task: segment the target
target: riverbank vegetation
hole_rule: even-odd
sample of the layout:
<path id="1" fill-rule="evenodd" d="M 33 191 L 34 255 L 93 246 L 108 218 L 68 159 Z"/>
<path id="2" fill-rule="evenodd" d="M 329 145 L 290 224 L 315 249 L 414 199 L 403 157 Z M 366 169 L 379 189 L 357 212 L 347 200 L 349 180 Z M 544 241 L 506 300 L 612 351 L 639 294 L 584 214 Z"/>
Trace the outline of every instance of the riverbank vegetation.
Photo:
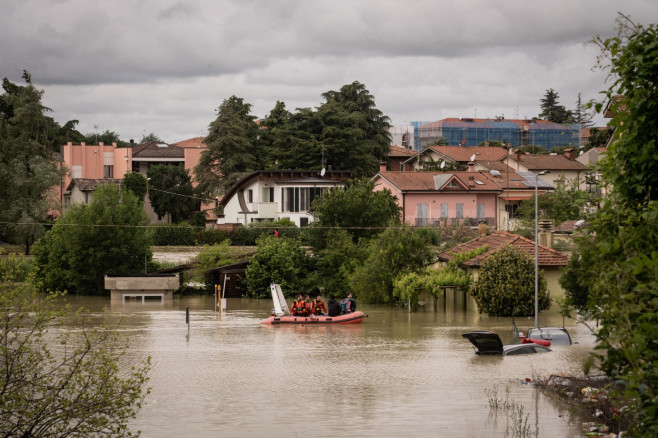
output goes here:
<path id="1" fill-rule="evenodd" d="M 116 185 L 108 184 L 99 186 L 90 203 L 73 205 L 37 243 L 34 248 L 34 256 L 36 267 L 36 286 L 41 291 L 66 291 L 77 294 L 104 293 L 104 275 L 133 274 L 151 260 L 151 254 L 147 232 L 148 219 L 142 205 L 130 191 L 123 191 Z"/>
<path id="2" fill-rule="evenodd" d="M 596 357 L 602 370 L 614 380 L 621 380 L 626 384 L 623 396 L 628 400 L 636 399 L 639 405 L 638 424 L 630 431 L 634 436 L 651 437 L 658 436 L 658 273 L 658 158 L 655 152 L 658 145 L 658 25 L 640 26 L 623 15 L 618 19 L 618 35 L 605 39 L 597 37 L 593 41 L 601 50 L 598 66 L 609 71 L 610 88 L 605 93 L 607 101 L 596 105 L 599 112 L 607 102 L 613 117 L 610 123 L 616 130 L 601 164 L 603 177 L 610 192 L 602 206 L 594 215 L 575 256 L 581 262 L 570 264 L 564 285 L 572 303 L 601 323 L 595 334 L 597 338 Z"/>
<path id="3" fill-rule="evenodd" d="M 125 355 L 127 345 L 114 324 L 90 330 L 84 311 L 74 312 L 58 303 L 62 294 L 36 294 L 27 281 L 30 262 L 12 253 L 0 261 L 0 360 L 3 365 L 0 370 L 0 436 L 34 437 L 39 436 L 78 436 L 123 437 L 134 436 L 127 425 L 133 419 L 150 390 L 146 387 L 150 365 L 150 358 L 128 369 L 118 366 Z"/>

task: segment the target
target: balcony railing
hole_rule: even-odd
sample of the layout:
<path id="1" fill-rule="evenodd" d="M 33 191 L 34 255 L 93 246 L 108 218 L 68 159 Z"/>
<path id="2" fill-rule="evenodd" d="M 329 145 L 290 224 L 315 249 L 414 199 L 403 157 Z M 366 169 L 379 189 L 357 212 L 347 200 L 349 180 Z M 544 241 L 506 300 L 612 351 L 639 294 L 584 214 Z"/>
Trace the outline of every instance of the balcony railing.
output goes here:
<path id="1" fill-rule="evenodd" d="M 482 222 L 486 223 L 489 226 L 495 226 L 497 220 L 493 217 L 487 217 L 483 218 L 415 218 L 415 226 L 422 227 L 426 226 L 447 227 L 462 225 L 473 227 L 477 227 Z"/>

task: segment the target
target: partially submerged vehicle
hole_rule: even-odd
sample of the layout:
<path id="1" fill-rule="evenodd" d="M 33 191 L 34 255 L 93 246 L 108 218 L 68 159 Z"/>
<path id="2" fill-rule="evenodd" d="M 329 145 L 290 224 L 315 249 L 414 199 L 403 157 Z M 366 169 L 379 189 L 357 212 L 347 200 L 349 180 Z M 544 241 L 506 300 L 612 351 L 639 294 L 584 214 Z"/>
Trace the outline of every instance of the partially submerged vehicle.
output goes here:
<path id="1" fill-rule="evenodd" d="M 272 316 L 261 321 L 260 323 L 266 325 L 280 325 L 299 324 L 312 325 L 317 324 L 321 325 L 336 324 L 353 324 L 363 322 L 367 315 L 359 311 L 333 316 L 324 315 L 296 316 L 290 314 L 290 311 L 279 284 L 272 284 L 270 287 L 274 306 Z"/>
<path id="2" fill-rule="evenodd" d="M 565 327 L 536 327 L 534 328 L 530 328 L 526 337 L 526 340 L 535 341 L 549 341 L 553 345 L 571 345 L 572 341 L 570 335 Z"/>
<path id="3" fill-rule="evenodd" d="M 503 344 L 498 334 L 492 331 L 472 331 L 461 335 L 470 341 L 476 349 L 476 354 L 481 355 L 499 355 L 503 356 L 514 355 L 543 353 L 552 351 L 546 346 L 540 345 L 533 342 L 527 343 L 504 345 Z"/>

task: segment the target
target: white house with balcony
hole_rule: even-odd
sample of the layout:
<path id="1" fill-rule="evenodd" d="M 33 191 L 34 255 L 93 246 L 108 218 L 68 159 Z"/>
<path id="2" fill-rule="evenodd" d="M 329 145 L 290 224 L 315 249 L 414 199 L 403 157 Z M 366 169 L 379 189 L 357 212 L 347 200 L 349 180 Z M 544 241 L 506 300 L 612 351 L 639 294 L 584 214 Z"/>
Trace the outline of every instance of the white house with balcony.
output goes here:
<path id="1" fill-rule="evenodd" d="M 351 171 L 280 170 L 261 170 L 252 173 L 240 180 L 227 192 L 219 203 L 223 210 L 223 215 L 219 216 L 217 224 L 237 224 L 248 225 L 253 222 L 274 221 L 287 218 L 301 228 L 309 224 L 313 219 L 309 212 L 310 206 L 314 199 L 325 191 L 338 187 L 342 188 L 353 175 Z"/>

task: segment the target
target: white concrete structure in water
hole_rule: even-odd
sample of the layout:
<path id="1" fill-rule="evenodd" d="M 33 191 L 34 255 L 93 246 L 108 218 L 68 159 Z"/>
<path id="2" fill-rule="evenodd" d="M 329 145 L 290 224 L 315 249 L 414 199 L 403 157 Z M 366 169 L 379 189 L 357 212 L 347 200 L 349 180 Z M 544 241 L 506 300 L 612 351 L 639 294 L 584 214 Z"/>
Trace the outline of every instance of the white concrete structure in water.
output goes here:
<path id="1" fill-rule="evenodd" d="M 155 274 L 153 275 L 117 276 L 105 276 L 105 289 L 111 290 L 111 298 L 112 302 L 164 302 L 173 300 L 173 292 L 180 287 L 180 282 L 178 274 Z"/>

